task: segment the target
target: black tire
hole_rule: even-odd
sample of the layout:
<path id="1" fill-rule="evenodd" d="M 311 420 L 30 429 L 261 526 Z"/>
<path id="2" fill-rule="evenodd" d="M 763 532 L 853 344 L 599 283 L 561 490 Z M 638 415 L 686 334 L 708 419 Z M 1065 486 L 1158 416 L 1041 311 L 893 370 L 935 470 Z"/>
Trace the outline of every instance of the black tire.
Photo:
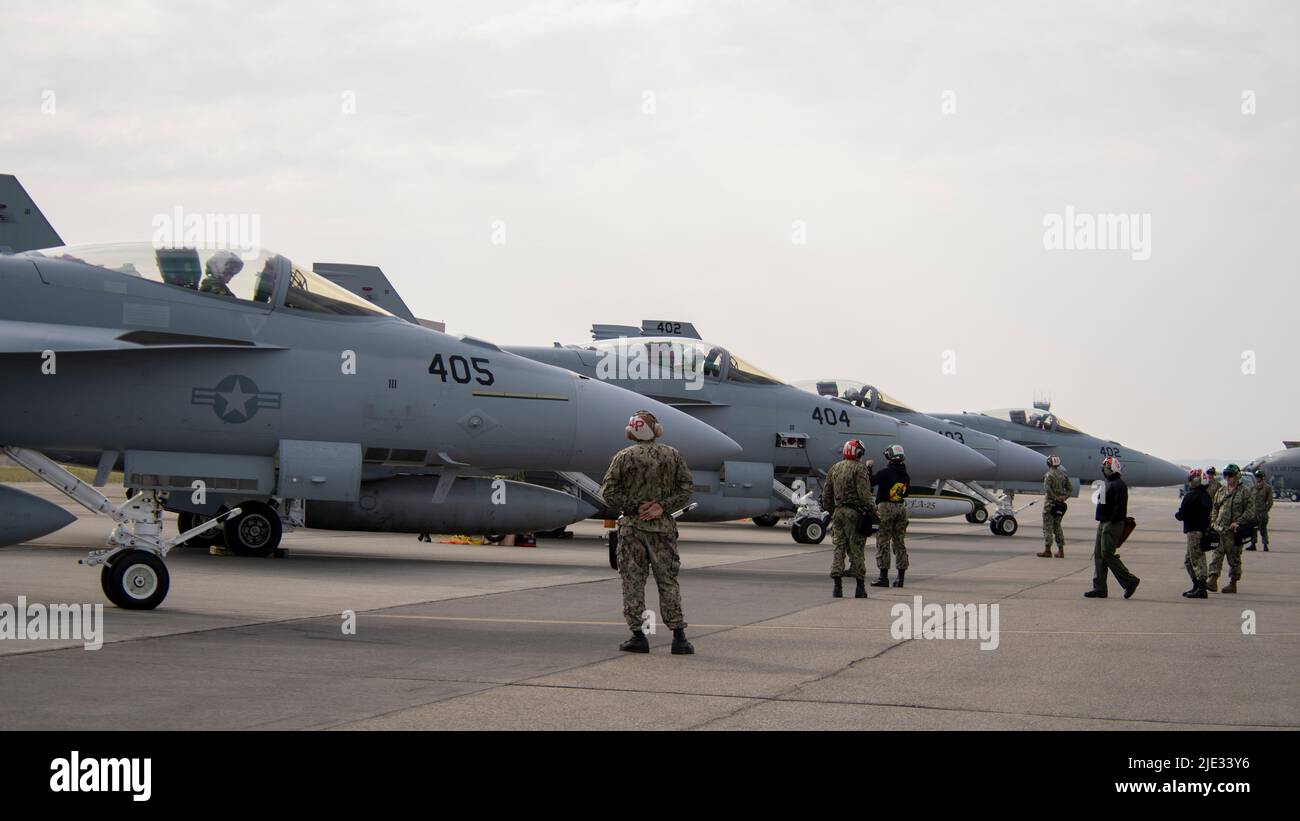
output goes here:
<path id="1" fill-rule="evenodd" d="M 769 528 L 773 527 L 779 523 L 780 519 L 779 515 L 775 514 L 767 514 L 753 517 L 752 522 L 757 526 L 765 528 Z"/>
<path id="2" fill-rule="evenodd" d="M 997 516 L 990 522 L 990 526 L 995 535 L 1010 537 L 1015 535 L 1018 529 L 1018 523 L 1015 516 Z"/>
<path id="3" fill-rule="evenodd" d="M 217 527 L 182 543 L 182 546 L 208 548 L 215 544 L 224 543 L 223 527 Z M 185 511 L 177 512 L 177 521 L 178 535 L 213 518 L 204 514 L 198 514 Z"/>
<path id="4" fill-rule="evenodd" d="M 123 609 L 142 610 L 153 610 L 166 598 L 170 584 L 169 573 L 163 561 L 153 553 L 142 550 L 128 550 L 114 557 L 111 564 L 105 566 L 101 572 L 101 585 L 106 595 L 113 604 Z"/>
<path id="5" fill-rule="evenodd" d="M 981 524 L 989 520 L 989 515 L 987 509 L 982 506 L 977 506 L 968 516 L 968 520 L 975 524 Z"/>
<path id="6" fill-rule="evenodd" d="M 1292 492 L 1290 495 L 1290 500 L 1293 502 L 1300 502 L 1300 492 Z"/>
<path id="7" fill-rule="evenodd" d="M 617 554 L 618 532 L 615 528 L 607 532 L 608 558 L 610 567 L 615 570 L 619 569 Z"/>
<path id="8" fill-rule="evenodd" d="M 797 522 L 794 527 L 796 541 L 805 544 L 819 544 L 824 540 L 828 528 L 823 519 L 812 517 L 805 517 Z"/>
<path id="9" fill-rule="evenodd" d="M 275 510 L 265 503 L 257 502 L 240 503 L 241 512 L 239 516 L 227 520 L 223 526 L 226 546 L 239 555 L 264 557 L 272 555 L 279 546 L 283 533 L 281 521 Z"/>

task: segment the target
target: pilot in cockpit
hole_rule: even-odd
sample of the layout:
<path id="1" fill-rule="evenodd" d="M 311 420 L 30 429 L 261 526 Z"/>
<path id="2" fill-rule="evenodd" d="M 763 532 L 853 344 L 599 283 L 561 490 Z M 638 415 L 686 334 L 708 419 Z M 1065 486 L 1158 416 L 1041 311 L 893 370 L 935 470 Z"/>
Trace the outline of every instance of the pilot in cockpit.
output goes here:
<path id="1" fill-rule="evenodd" d="M 205 274 L 199 288 L 200 291 L 227 297 L 235 297 L 229 286 L 230 280 L 242 270 L 244 262 L 237 255 L 230 251 L 222 250 L 213 254 L 205 264 Z"/>
<path id="2" fill-rule="evenodd" d="M 281 268 L 288 270 L 290 266 L 289 260 L 284 256 L 277 254 L 267 259 L 261 271 L 258 273 L 254 300 L 258 302 L 270 303 L 275 293 L 278 273 Z"/>

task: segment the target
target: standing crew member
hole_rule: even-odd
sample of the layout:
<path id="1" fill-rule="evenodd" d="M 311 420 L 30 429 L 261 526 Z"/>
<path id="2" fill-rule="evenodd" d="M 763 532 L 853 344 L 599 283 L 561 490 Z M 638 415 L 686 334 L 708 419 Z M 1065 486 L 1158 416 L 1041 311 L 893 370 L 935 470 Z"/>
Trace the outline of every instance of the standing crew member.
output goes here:
<path id="1" fill-rule="evenodd" d="M 902 588 L 909 561 L 905 543 L 905 534 L 908 522 L 906 502 L 910 481 L 904 462 L 905 457 L 902 445 L 894 444 L 883 451 L 888 463 L 880 473 L 873 476 L 870 482 L 877 487 L 876 502 L 879 510 L 880 524 L 877 536 L 877 562 L 880 573 L 878 580 L 872 582 L 870 586 L 889 587 L 888 572 L 890 565 L 890 552 L 892 548 L 898 572 L 894 587 Z"/>
<path id="2" fill-rule="evenodd" d="M 1262 468 L 1257 468 L 1254 472 L 1255 483 L 1252 489 L 1254 496 L 1254 520 L 1258 533 L 1252 535 L 1250 545 L 1245 549 L 1255 551 L 1257 539 L 1261 544 L 1264 552 L 1269 552 L 1269 542 L 1267 528 L 1269 517 L 1269 513 L 1274 502 L 1273 488 L 1266 478 L 1266 474 Z"/>
<path id="3" fill-rule="evenodd" d="M 1183 597 L 1204 599 L 1208 597 L 1206 589 L 1207 566 L 1202 542 L 1209 529 L 1212 500 L 1202 482 L 1203 476 L 1201 469 L 1193 469 L 1189 472 L 1188 483 L 1190 489 L 1183 497 L 1175 518 L 1182 522 L 1186 543 L 1185 566 L 1192 582 L 1192 588 L 1183 593 Z"/>
<path id="4" fill-rule="evenodd" d="M 1064 558 L 1064 539 L 1062 525 L 1064 510 L 1058 513 L 1058 502 L 1062 509 L 1070 493 L 1071 487 L 1065 471 L 1058 456 L 1052 455 L 1047 457 L 1048 470 L 1044 477 L 1043 486 L 1045 496 L 1042 517 L 1045 546 L 1043 552 L 1036 554 L 1040 557 L 1052 557 L 1052 543 L 1054 537 L 1057 545 L 1056 557 Z"/>
<path id="5" fill-rule="evenodd" d="M 1242 547 L 1245 530 L 1253 521 L 1254 497 L 1240 480 L 1240 471 L 1236 464 L 1228 464 L 1223 472 L 1227 483 L 1219 497 L 1213 525 L 1219 534 L 1219 544 L 1214 553 L 1208 569 L 1207 589 L 1212 592 L 1218 591 L 1218 580 L 1225 556 L 1229 565 L 1230 582 L 1220 592 L 1236 594 L 1238 582 L 1243 575 L 1242 556 Z"/>
<path id="6" fill-rule="evenodd" d="M 871 460 L 860 461 L 865 452 L 863 442 L 855 439 L 845 443 L 842 450 L 843 459 L 832 466 L 823 485 L 820 503 L 823 509 L 832 511 L 832 531 L 834 547 L 831 575 L 833 579 L 833 597 L 842 597 L 842 579 L 846 551 L 849 557 L 850 571 L 856 581 L 855 598 L 867 598 L 865 587 L 865 534 L 859 531 L 859 525 L 864 515 L 876 516 L 876 508 L 871 495 Z"/>
<path id="7" fill-rule="evenodd" d="M 1209 466 L 1205 472 L 1205 480 L 1207 487 L 1207 491 L 1212 501 L 1211 522 L 1212 528 L 1217 516 L 1219 499 L 1224 488 L 1223 481 L 1217 477 L 1217 469 L 1213 466 Z"/>
<path id="8" fill-rule="evenodd" d="M 1106 481 L 1096 508 L 1097 532 L 1094 549 L 1094 571 L 1093 588 L 1083 595 L 1089 598 L 1106 598 L 1108 594 L 1108 574 L 1113 572 L 1117 581 L 1124 590 L 1124 598 L 1131 598 L 1141 580 L 1128 570 L 1117 554 L 1119 539 L 1123 532 L 1127 516 L 1128 488 L 1121 476 L 1122 466 L 1117 457 L 1109 456 L 1103 460 L 1102 471 Z"/>
<path id="9" fill-rule="evenodd" d="M 663 621 L 674 633 L 671 650 L 672 654 L 692 654 L 695 650 L 686 637 L 678 580 L 680 561 L 677 545 L 677 524 L 669 513 L 685 505 L 693 490 L 692 476 L 683 457 L 673 447 L 654 441 L 663 434 L 663 428 L 651 412 L 642 410 L 633 415 L 625 428 L 626 437 L 635 443 L 616 453 L 605 476 L 600 495 L 612 509 L 619 511 L 617 556 L 622 585 L 623 613 L 633 636 L 620 645 L 620 650 L 648 654 L 650 646 L 643 630 L 645 615 L 645 588 L 648 572 L 653 572 L 658 589 Z"/>

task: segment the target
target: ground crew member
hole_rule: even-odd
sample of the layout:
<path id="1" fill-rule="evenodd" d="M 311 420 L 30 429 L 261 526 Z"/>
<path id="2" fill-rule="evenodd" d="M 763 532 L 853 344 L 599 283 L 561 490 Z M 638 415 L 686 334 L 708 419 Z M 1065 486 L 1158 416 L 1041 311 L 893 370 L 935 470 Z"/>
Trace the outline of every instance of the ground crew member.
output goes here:
<path id="1" fill-rule="evenodd" d="M 850 572 L 856 581 L 855 598 L 867 598 L 865 587 L 865 561 L 864 554 L 866 535 L 858 529 L 863 516 L 875 517 L 877 513 L 871 490 L 871 460 L 861 461 L 866 449 L 861 441 L 855 439 L 845 443 L 842 450 L 843 459 L 832 466 L 823 485 L 820 503 L 823 509 L 832 512 L 831 526 L 834 548 L 831 575 L 833 579 L 833 597 L 842 597 L 842 580 L 846 551 L 849 558 Z"/>
<path id="2" fill-rule="evenodd" d="M 1217 477 L 1217 469 L 1213 466 L 1209 466 L 1205 472 L 1205 481 L 1208 493 L 1212 501 L 1211 522 L 1211 527 L 1217 518 L 1218 508 L 1218 502 L 1224 487 L 1223 481 Z"/>
<path id="3" fill-rule="evenodd" d="M 1212 504 L 1209 494 L 1203 484 L 1203 475 L 1201 469 L 1191 469 L 1188 478 L 1189 490 L 1183 497 L 1175 518 L 1182 522 L 1186 543 L 1185 566 L 1192 582 L 1192 588 L 1183 593 L 1183 597 L 1204 599 L 1208 597 L 1206 589 L 1207 566 L 1202 542 L 1209 529 Z"/>
<path id="4" fill-rule="evenodd" d="M 1122 534 L 1127 516 L 1128 488 L 1121 476 L 1122 466 L 1117 457 L 1109 456 L 1103 460 L 1102 470 L 1106 483 L 1102 489 L 1096 512 L 1098 526 L 1094 549 L 1094 571 L 1093 588 L 1083 595 L 1089 598 L 1106 598 L 1108 594 L 1108 574 L 1113 572 L 1117 581 L 1124 590 L 1124 598 L 1131 598 L 1141 580 L 1128 570 L 1117 554 L 1118 541 Z"/>
<path id="5" fill-rule="evenodd" d="M 678 580 L 680 561 L 677 545 L 677 524 L 670 514 L 686 504 L 693 490 L 692 476 L 683 457 L 672 447 L 655 441 L 664 431 L 651 411 L 639 411 L 628 420 L 624 433 L 634 444 L 618 452 L 611 463 L 599 492 L 611 509 L 619 510 L 617 556 L 622 585 L 623 613 L 633 636 L 619 646 L 621 651 L 649 653 L 649 643 L 644 632 L 645 614 L 645 587 L 648 573 L 652 571 L 658 588 L 662 620 L 674 633 L 671 650 L 672 654 L 692 654 L 695 650 L 686 637 Z"/>
<path id="6" fill-rule="evenodd" d="M 1243 573 L 1242 552 L 1245 530 L 1253 522 L 1254 497 L 1240 480 L 1240 471 L 1236 464 L 1228 464 L 1223 472 L 1227 483 L 1219 498 L 1214 526 L 1219 534 L 1219 544 L 1214 553 L 1208 569 L 1207 589 L 1212 592 L 1218 591 L 1218 580 L 1225 556 L 1229 566 L 1230 583 L 1220 592 L 1227 593 L 1237 593 L 1237 584 Z"/>
<path id="7" fill-rule="evenodd" d="M 1266 478 L 1266 474 L 1262 468 L 1257 468 L 1254 472 L 1255 483 L 1252 489 L 1254 496 L 1254 522 L 1258 531 L 1257 535 L 1252 534 L 1251 543 L 1245 550 L 1255 550 L 1257 541 L 1262 543 L 1263 551 L 1269 552 L 1269 544 L 1267 528 L 1269 518 L 1269 513 L 1274 502 L 1273 488 Z"/>
<path id="8" fill-rule="evenodd" d="M 904 462 L 905 457 L 902 445 L 894 444 L 884 450 L 887 466 L 872 477 L 871 482 L 877 489 L 876 502 L 881 520 L 877 537 L 876 559 L 880 574 L 878 579 L 872 582 L 870 586 L 889 587 L 888 572 L 890 565 L 890 552 L 892 548 L 898 572 L 894 587 L 904 588 L 905 571 L 910 567 L 904 538 L 908 522 L 906 502 L 910 481 Z"/>
<path id="9" fill-rule="evenodd" d="M 1045 496 L 1042 514 L 1043 534 L 1045 545 L 1043 552 L 1036 554 L 1040 557 L 1052 557 L 1051 549 L 1054 537 L 1057 545 L 1056 557 L 1064 558 L 1064 537 L 1061 523 L 1064 514 L 1056 512 L 1057 502 L 1064 504 L 1070 495 L 1071 487 L 1067 476 L 1058 456 L 1052 455 L 1047 457 L 1048 470 L 1044 477 L 1043 486 Z"/>

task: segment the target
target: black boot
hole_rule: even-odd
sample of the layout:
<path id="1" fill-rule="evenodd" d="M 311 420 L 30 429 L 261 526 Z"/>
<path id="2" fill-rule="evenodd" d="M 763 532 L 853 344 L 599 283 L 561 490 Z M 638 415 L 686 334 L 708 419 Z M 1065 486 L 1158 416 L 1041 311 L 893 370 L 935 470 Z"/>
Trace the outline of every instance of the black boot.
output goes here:
<path id="1" fill-rule="evenodd" d="M 1186 597 L 1196 599 L 1207 599 L 1208 595 L 1204 580 L 1197 580 L 1192 591 L 1182 594 Z"/>
<path id="2" fill-rule="evenodd" d="M 843 597 L 842 586 L 842 581 L 841 577 L 837 576 L 833 578 L 833 586 L 832 597 L 839 598 Z"/>
<path id="3" fill-rule="evenodd" d="M 868 597 L 865 587 L 865 580 L 859 577 L 856 582 L 855 598 L 864 599 Z"/>
<path id="4" fill-rule="evenodd" d="M 1189 598 L 1195 597 L 1196 592 L 1201 588 L 1201 581 L 1197 579 L 1194 573 L 1190 567 L 1185 567 L 1192 582 L 1192 586 L 1189 590 L 1184 592 L 1182 595 Z"/>
<path id="5" fill-rule="evenodd" d="M 637 653 L 649 653 L 650 649 L 648 640 L 643 632 L 635 629 L 632 633 L 632 637 L 620 644 L 619 648 L 621 651 Z"/>
<path id="6" fill-rule="evenodd" d="M 878 579 L 870 583 L 871 586 L 876 587 L 889 587 L 889 583 L 887 571 L 882 569 Z"/>
<path id="7" fill-rule="evenodd" d="M 674 637 L 671 647 L 671 653 L 681 655 L 695 653 L 693 646 L 687 639 L 683 628 L 678 628 L 673 630 Z"/>
<path id="8" fill-rule="evenodd" d="M 893 587 L 898 588 L 903 588 L 904 586 L 905 571 L 900 569 L 896 580 L 893 585 Z"/>

